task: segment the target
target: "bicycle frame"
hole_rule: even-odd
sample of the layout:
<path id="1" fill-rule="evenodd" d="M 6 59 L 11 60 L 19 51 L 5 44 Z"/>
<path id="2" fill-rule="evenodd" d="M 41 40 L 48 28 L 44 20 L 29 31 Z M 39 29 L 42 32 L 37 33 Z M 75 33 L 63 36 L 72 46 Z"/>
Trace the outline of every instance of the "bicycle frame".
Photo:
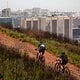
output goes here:
<path id="1" fill-rule="evenodd" d="M 42 51 L 40 54 L 38 51 L 36 58 L 36 62 L 37 62 L 42 65 L 43 64 L 45 64 L 45 58 L 42 54 Z M 36 49 L 35 49 L 35 50 L 39 51 Z"/>

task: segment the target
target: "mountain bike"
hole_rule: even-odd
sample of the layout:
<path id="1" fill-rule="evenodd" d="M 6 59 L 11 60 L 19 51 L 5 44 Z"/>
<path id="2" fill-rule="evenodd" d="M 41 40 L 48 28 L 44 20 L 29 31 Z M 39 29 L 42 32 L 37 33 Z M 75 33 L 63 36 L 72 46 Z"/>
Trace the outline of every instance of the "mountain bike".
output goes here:
<path id="1" fill-rule="evenodd" d="M 67 78 L 71 77 L 70 76 L 70 72 L 69 68 L 65 65 L 61 65 L 61 60 L 55 60 L 57 61 L 54 66 L 54 71 L 61 74 L 62 75 Z"/>
<path id="2" fill-rule="evenodd" d="M 40 53 L 39 54 L 39 50 L 36 57 L 36 63 L 40 65 L 43 65 L 44 67 L 45 63 L 45 58 L 43 54 L 42 56 L 42 52 Z M 35 50 L 37 50 L 36 48 Z"/>

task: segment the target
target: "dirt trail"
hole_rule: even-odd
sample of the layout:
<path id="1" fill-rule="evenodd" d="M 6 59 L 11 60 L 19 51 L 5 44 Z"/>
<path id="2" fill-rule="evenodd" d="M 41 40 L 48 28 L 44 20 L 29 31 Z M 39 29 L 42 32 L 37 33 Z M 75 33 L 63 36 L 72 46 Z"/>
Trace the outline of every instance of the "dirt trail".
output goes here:
<path id="1" fill-rule="evenodd" d="M 24 52 L 28 52 L 29 55 L 32 59 L 32 57 L 35 58 L 36 57 L 36 53 L 37 53 L 35 50 L 36 47 L 29 43 L 23 42 L 20 41 L 14 38 L 12 38 L 8 36 L 5 35 L 7 34 L 4 34 L 0 33 L 0 42 L 8 47 L 13 47 L 18 49 L 23 52 L 26 51 Z M 80 80 L 80 68 L 78 68 L 75 66 L 69 63 L 68 66 L 70 70 L 72 75 L 75 77 L 76 77 L 76 79 Z M 46 58 L 46 64 L 53 65 L 54 65 L 57 58 L 54 54 L 49 54 L 51 53 L 46 52 L 45 56 Z"/>

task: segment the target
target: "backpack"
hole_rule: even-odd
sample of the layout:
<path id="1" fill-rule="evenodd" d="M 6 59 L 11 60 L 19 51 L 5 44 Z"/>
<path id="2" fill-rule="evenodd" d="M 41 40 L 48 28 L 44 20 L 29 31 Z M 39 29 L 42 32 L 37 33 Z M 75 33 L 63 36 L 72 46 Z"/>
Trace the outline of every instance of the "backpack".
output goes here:
<path id="1" fill-rule="evenodd" d="M 61 57 L 63 61 L 67 63 L 68 61 L 68 59 L 67 55 L 62 55 Z"/>
<path id="2" fill-rule="evenodd" d="M 40 45 L 40 49 L 44 49 L 45 51 L 45 46 L 46 45 L 42 44 Z"/>

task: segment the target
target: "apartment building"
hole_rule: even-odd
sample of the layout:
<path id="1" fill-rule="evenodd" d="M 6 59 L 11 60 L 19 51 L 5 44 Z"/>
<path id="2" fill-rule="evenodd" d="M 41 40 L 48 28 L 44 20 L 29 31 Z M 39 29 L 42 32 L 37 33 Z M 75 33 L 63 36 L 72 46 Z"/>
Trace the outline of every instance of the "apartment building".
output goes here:
<path id="1" fill-rule="evenodd" d="M 60 36 L 72 39 L 72 17 L 64 16 L 53 16 L 55 17 L 50 17 L 50 21 L 51 19 L 50 24 L 50 32 L 56 34 L 58 35 L 56 36 L 60 35 Z"/>
<path id="2" fill-rule="evenodd" d="M 45 17 L 40 17 L 42 18 L 39 18 L 38 22 L 39 20 L 39 28 L 38 29 L 42 31 L 43 31 L 47 30 L 45 29 L 46 19 Z"/>
<path id="3" fill-rule="evenodd" d="M 11 28 L 18 28 L 20 25 L 20 18 L 16 18 L 6 17 L 0 17 L 0 26 Z"/>
<path id="4" fill-rule="evenodd" d="M 3 9 L 2 12 L 2 17 L 10 17 L 11 13 L 11 9 L 9 8 L 5 8 L 7 9 Z"/>
<path id="5" fill-rule="evenodd" d="M 34 18 L 29 18 L 23 19 L 22 17 L 21 22 L 21 28 L 28 29 L 32 29 L 36 31 L 41 30 L 45 31 L 45 27 L 46 21 L 45 23 L 46 19 L 44 18 L 36 18 L 32 17 Z"/>
<path id="6" fill-rule="evenodd" d="M 73 39 L 76 40 L 80 41 L 80 17 L 74 17 L 73 20 Z"/>
<path id="7" fill-rule="evenodd" d="M 50 16 L 48 17 L 33 18 L 28 18 L 24 20 L 22 20 L 21 24 L 23 21 L 23 25 L 25 29 L 34 29 L 32 30 L 36 31 L 40 30 L 48 32 L 52 34 L 53 33 L 58 35 L 56 36 L 61 35 L 63 37 L 69 38 L 72 39 L 72 17 L 64 16 Z"/>
<path id="8" fill-rule="evenodd" d="M 11 28 L 13 28 L 13 24 L 12 26 L 13 22 L 12 24 L 12 18 L 8 17 L 0 17 L 0 26 Z"/>
<path id="9" fill-rule="evenodd" d="M 64 17 L 64 37 L 71 39 L 73 38 L 72 33 L 73 33 L 72 28 L 72 17 Z"/>

